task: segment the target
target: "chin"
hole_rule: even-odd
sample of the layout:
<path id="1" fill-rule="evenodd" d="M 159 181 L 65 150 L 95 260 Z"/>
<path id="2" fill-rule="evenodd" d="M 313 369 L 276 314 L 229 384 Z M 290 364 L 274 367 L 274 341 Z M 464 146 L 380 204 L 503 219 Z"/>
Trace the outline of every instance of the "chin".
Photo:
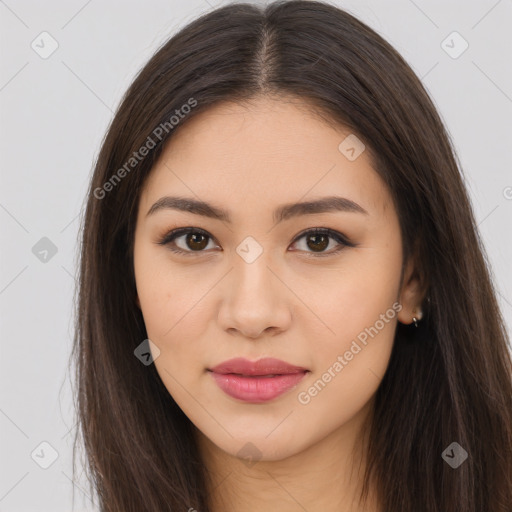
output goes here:
<path id="1" fill-rule="evenodd" d="M 256 462 L 272 462 L 284 460 L 300 452 L 307 445 L 304 442 L 304 447 L 290 444 L 288 435 L 281 437 L 277 436 L 273 439 L 269 439 L 268 430 L 264 434 L 256 433 L 252 435 L 246 431 L 243 436 L 225 437 L 217 442 L 211 440 L 220 449 L 229 455 L 237 458 L 244 462 L 248 467 L 252 467 Z"/>

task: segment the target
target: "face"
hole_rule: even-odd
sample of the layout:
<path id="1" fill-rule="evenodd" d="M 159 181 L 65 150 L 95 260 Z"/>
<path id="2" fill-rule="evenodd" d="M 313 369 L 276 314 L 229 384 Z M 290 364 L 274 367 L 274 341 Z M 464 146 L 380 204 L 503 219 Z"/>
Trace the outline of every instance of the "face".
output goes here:
<path id="1" fill-rule="evenodd" d="M 255 450 L 261 460 L 277 460 L 296 454 L 346 427 L 369 406 L 388 365 L 397 321 L 412 322 L 413 294 L 408 270 L 401 286 L 402 244 L 397 215 L 387 188 L 373 169 L 369 154 L 347 129 L 327 125 L 296 102 L 261 98 L 246 106 L 224 103 L 194 117 L 172 138 L 147 180 L 139 202 L 134 248 L 134 266 L 138 299 L 152 347 L 157 371 L 172 397 L 205 438 L 229 454 L 244 457 L 244 450 Z M 250 377 L 244 370 L 228 368 L 224 372 L 243 374 L 238 376 L 215 373 L 210 369 L 234 357 L 253 361 L 273 357 L 295 367 L 287 376 L 282 367 L 266 366 L 266 376 Z M 192 200 L 209 204 L 192 208 Z M 189 199 L 181 203 L 163 197 Z"/>

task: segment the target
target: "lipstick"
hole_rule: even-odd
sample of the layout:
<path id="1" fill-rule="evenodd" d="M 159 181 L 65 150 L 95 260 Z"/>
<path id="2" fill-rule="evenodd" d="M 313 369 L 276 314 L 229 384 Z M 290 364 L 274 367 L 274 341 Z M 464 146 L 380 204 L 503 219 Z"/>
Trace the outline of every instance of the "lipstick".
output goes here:
<path id="1" fill-rule="evenodd" d="M 309 371 L 305 368 L 296 366 L 274 358 L 264 358 L 254 362 L 244 358 L 234 358 L 208 369 L 217 385 L 227 394 L 232 397 L 246 402 L 261 403 L 274 399 L 296 386 L 305 376 Z"/>

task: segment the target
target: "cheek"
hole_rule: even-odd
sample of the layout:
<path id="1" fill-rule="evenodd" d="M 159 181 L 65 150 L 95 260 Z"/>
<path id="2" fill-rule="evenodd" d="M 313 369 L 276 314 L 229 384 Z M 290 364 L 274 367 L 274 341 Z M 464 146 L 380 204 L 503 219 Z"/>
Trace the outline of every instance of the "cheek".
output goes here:
<path id="1" fill-rule="evenodd" d="M 168 309 L 168 303 L 171 299 L 172 291 L 172 283 L 154 266 L 149 265 L 139 271 L 136 267 L 136 281 L 137 291 L 144 320 L 149 336 L 155 336 L 155 343 L 168 329 L 172 327 L 173 321 L 171 313 Z"/>
<path id="2" fill-rule="evenodd" d="M 396 321 L 397 304 L 393 310 L 393 305 L 397 299 L 400 276 L 400 260 L 391 255 L 385 258 L 375 250 L 373 254 L 355 254 L 353 258 L 354 262 L 349 262 L 342 268 L 333 270 L 328 275 L 323 277 L 321 285 L 317 282 L 314 288 L 309 287 L 308 302 L 329 329 L 325 331 L 325 347 L 328 352 L 333 344 L 337 348 L 342 347 L 377 322 L 380 331 L 389 331 L 387 327 L 391 320 Z M 385 324 L 382 326 L 381 315 L 386 315 Z"/>
<path id="3" fill-rule="evenodd" d="M 158 372 L 170 394 L 177 399 L 182 392 L 181 386 L 192 389 L 194 379 L 204 372 L 205 362 L 201 356 L 206 337 L 205 332 L 213 315 L 208 300 L 208 292 L 212 285 L 212 280 L 199 276 L 192 267 L 178 271 L 167 259 L 160 261 L 158 257 L 153 256 L 151 264 L 144 265 L 144 257 L 136 261 L 136 276 L 137 290 L 148 338 L 159 348 L 159 354 L 154 363 Z M 186 399 L 186 393 L 181 399 Z"/>
<path id="4" fill-rule="evenodd" d="M 170 262 L 164 251 L 156 251 L 142 242 L 139 245 L 135 244 L 134 257 L 134 267 L 137 292 L 144 320 L 149 337 L 153 336 L 156 343 L 164 343 L 176 331 L 181 319 L 186 319 L 189 311 L 193 314 L 194 305 L 198 299 L 198 289 L 201 285 L 201 281 L 191 281 L 186 272 L 176 270 Z"/>
<path id="5" fill-rule="evenodd" d="M 187 410 L 190 397 L 185 390 L 194 389 L 196 377 L 204 372 L 204 363 L 198 355 L 201 351 L 199 345 L 204 336 L 206 313 L 201 297 L 207 292 L 207 286 L 204 280 L 194 280 L 195 285 L 191 287 L 191 277 L 185 272 L 172 271 L 172 265 L 167 261 L 159 263 L 157 258 L 153 257 L 151 264 L 144 265 L 144 258 L 135 261 L 137 290 L 148 338 L 158 347 L 159 354 L 154 361 L 155 367 L 164 385 L 172 397 Z"/>
<path id="6" fill-rule="evenodd" d="M 205 322 L 205 312 L 199 298 L 205 293 L 197 289 L 193 291 L 189 288 L 184 288 L 174 279 L 160 276 L 150 285 L 141 287 L 139 294 L 142 312 L 148 335 L 152 339 L 161 347 L 175 346 L 179 347 L 181 343 L 193 343 L 201 329 L 201 325 Z"/>
<path id="7" fill-rule="evenodd" d="M 311 375 L 297 391 L 296 396 L 298 402 L 303 405 L 311 416 L 321 418 L 329 409 L 333 424 L 342 424 L 354 416 L 369 401 L 376 391 L 386 371 L 391 355 L 400 305 L 396 303 L 394 289 L 376 291 L 375 287 L 367 290 L 360 287 L 348 288 L 344 290 L 349 293 L 340 292 L 331 298 L 336 307 L 324 312 L 325 320 L 335 332 L 335 336 L 330 333 L 314 345 L 314 362 Z"/>
<path id="8" fill-rule="evenodd" d="M 397 249 L 388 251 L 366 248 L 359 254 L 353 253 L 353 261 L 345 267 L 332 272 L 329 284 L 325 283 L 321 294 L 318 287 L 315 299 L 316 307 L 312 307 L 330 329 L 321 339 L 314 343 L 315 364 L 314 373 L 306 386 L 302 386 L 300 391 L 306 391 L 303 403 L 320 393 L 324 398 L 315 399 L 317 403 L 331 400 L 346 408 L 355 410 L 375 392 L 386 370 L 392 350 L 397 321 L 398 312 L 401 308 L 397 300 L 401 266 L 400 248 L 399 244 Z"/>

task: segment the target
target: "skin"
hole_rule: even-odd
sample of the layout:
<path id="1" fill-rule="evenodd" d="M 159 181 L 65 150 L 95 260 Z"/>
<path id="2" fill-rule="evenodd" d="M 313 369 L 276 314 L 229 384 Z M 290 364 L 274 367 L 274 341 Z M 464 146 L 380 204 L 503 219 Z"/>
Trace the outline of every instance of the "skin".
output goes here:
<path id="1" fill-rule="evenodd" d="M 190 119 L 174 135 L 149 176 L 140 198 L 134 245 L 134 265 L 138 298 L 149 338 L 160 351 L 154 363 L 167 390 L 195 426 L 199 447 L 211 480 L 212 511 L 381 511 L 373 486 L 365 508 L 355 502 L 365 465 L 366 433 L 375 394 L 388 365 L 397 322 L 411 324 L 421 300 L 413 262 L 407 262 L 402 284 L 402 240 L 396 210 L 385 184 L 373 169 L 368 149 L 352 162 L 337 147 L 351 131 L 343 127 L 327 125 L 295 99 L 259 97 L 248 104 L 223 103 Z M 310 370 L 297 387 L 268 402 L 258 404 L 242 402 L 223 393 L 206 369 L 233 357 L 257 358 L 274 357 Z M 353 200 L 369 213 L 334 211 L 297 216 L 275 224 L 271 213 L 281 204 L 312 200 L 333 194 Z M 402 306 L 384 325 L 338 373 L 307 404 L 298 401 L 351 346 L 352 342 L 397 302 Z M 163 209 L 147 215 L 152 204 L 165 195 L 189 197 L 206 201 L 229 211 L 232 223 L 172 209 Z M 194 252 L 182 234 L 174 243 L 190 254 L 178 255 L 158 243 L 170 230 L 181 227 L 201 228 L 212 236 L 203 252 Z M 312 228 L 331 228 L 357 245 L 326 256 L 317 256 L 340 246 L 332 237 L 326 249 L 308 246 L 306 236 L 294 241 L 299 233 Z M 249 264 L 235 250 L 248 235 L 255 239 L 264 252 Z"/>

